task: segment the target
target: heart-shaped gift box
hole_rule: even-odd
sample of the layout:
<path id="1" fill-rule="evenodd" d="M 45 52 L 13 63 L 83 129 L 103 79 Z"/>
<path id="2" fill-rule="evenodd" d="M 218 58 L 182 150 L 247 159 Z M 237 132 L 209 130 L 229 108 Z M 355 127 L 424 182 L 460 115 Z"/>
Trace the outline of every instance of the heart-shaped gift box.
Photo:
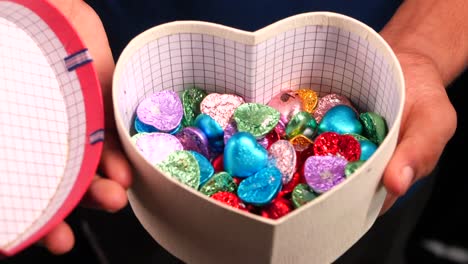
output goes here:
<path id="1" fill-rule="evenodd" d="M 253 33 L 201 21 L 179 21 L 161 25 L 143 32 L 129 43 L 118 60 L 113 83 L 113 97 L 118 131 L 125 150 L 137 173 L 129 193 L 130 203 L 138 219 L 155 240 L 177 257 L 189 263 L 331 263 L 361 237 L 373 224 L 382 205 L 386 192 L 380 181 L 385 167 L 395 149 L 404 101 L 404 83 L 401 68 L 392 50 L 378 34 L 363 23 L 339 14 L 323 12 L 301 14 L 287 18 Z M 152 166 L 135 147 L 130 136 L 136 108 L 141 101 L 155 92 L 168 89 L 179 92 L 194 85 L 210 92 L 239 94 L 248 102 L 266 103 L 283 89 L 311 88 L 322 96 L 329 93 L 337 93 L 348 97 L 360 111 L 375 111 L 384 117 L 388 123 L 389 133 L 372 157 L 349 178 L 335 188 L 302 207 L 277 220 L 268 219 L 223 205 L 193 189 L 187 187 Z"/>
<path id="2" fill-rule="evenodd" d="M 101 92 L 96 73 L 89 53 L 71 25 L 61 13 L 45 1 L 29 0 L 0 0 L 0 172 L 0 257 L 13 255 L 34 243 L 65 218 L 81 199 L 95 174 L 102 148 L 104 119 Z"/>

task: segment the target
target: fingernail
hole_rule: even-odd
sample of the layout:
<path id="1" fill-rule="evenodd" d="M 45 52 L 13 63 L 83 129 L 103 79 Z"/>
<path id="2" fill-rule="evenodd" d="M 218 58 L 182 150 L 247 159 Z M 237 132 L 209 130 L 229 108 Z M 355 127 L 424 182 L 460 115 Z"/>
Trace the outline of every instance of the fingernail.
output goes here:
<path id="1" fill-rule="evenodd" d="M 402 170 L 401 178 L 401 186 L 402 194 L 404 193 L 408 190 L 410 186 L 413 181 L 415 174 L 413 168 L 409 166 L 405 166 Z"/>

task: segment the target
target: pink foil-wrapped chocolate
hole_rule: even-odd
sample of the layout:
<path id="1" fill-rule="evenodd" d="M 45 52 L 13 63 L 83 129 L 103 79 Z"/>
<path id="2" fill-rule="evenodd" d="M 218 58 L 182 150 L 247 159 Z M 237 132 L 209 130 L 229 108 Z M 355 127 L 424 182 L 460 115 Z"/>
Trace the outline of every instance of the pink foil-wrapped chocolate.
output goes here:
<path id="1" fill-rule="evenodd" d="M 297 160 L 296 153 L 293 145 L 289 141 L 285 140 L 280 140 L 273 144 L 272 144 L 268 151 L 269 159 L 274 160 L 274 165 L 278 168 L 282 175 L 282 183 L 287 184 L 292 178 L 296 168 L 296 164 Z"/>
<path id="2" fill-rule="evenodd" d="M 227 94 L 211 93 L 204 98 L 200 105 L 201 112 L 208 115 L 214 119 L 222 128 L 224 130 L 230 121 L 233 114 L 237 107 L 245 102 L 243 98 L 237 95 L 233 94 Z"/>
<path id="3" fill-rule="evenodd" d="M 287 125 L 293 116 L 297 113 L 304 110 L 302 100 L 296 92 L 291 90 L 283 91 L 275 96 L 268 102 L 268 106 L 270 106 L 274 108 L 280 112 L 280 121 L 285 125 Z"/>
<path id="4" fill-rule="evenodd" d="M 347 97 L 337 94 L 332 93 L 319 98 L 318 103 L 313 113 L 314 118 L 316 119 L 317 123 L 321 123 L 320 122 L 328 110 L 335 106 L 340 105 L 346 105 L 351 107 L 357 113 L 358 113 L 356 109 L 355 109 L 350 101 Z"/>

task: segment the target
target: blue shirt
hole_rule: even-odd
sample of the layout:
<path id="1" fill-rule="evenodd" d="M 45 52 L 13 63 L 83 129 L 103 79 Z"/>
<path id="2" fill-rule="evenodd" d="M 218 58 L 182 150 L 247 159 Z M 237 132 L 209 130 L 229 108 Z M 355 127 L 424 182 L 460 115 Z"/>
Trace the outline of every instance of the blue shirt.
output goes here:
<path id="1" fill-rule="evenodd" d="M 198 1 L 191 0 L 86 0 L 96 11 L 101 19 L 107 32 L 112 51 L 116 60 L 129 41 L 143 31 L 159 24 L 179 20 L 198 20 L 212 22 L 250 31 L 254 31 L 287 17 L 305 12 L 318 11 L 330 11 L 348 15 L 361 21 L 378 31 L 386 24 L 401 3 L 401 0 L 362 0 L 358 1 L 342 0 L 240 0 L 233 1 L 213 0 Z"/>

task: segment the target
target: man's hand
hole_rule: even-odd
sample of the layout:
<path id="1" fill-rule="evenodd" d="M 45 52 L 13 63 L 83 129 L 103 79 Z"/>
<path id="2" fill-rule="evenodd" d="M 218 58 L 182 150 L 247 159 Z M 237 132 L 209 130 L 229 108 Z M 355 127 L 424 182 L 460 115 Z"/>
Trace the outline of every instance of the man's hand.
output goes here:
<path id="1" fill-rule="evenodd" d="M 101 84 L 105 110 L 106 132 L 104 146 L 99 168 L 103 175 L 96 175 L 82 201 L 81 205 L 91 208 L 101 209 L 110 212 L 114 212 L 124 207 L 127 203 L 126 189 L 130 186 L 132 177 L 131 172 L 131 168 L 121 149 L 117 133 L 114 122 L 111 87 L 113 70 L 115 65 L 105 32 L 101 22 L 94 10 L 81 0 L 47 0 L 55 6 L 69 19 L 89 50 Z M 67 252 L 73 248 L 74 242 L 74 236 L 70 227 L 64 221 L 43 238 L 39 243 L 47 248 L 51 252 L 55 254 L 62 254 Z"/>
<path id="2" fill-rule="evenodd" d="M 464 0 L 441 1 L 435 0 L 406 0 L 382 31 L 380 35 L 390 44 L 398 58 L 403 70 L 406 88 L 406 99 L 397 148 L 384 173 L 383 182 L 388 192 L 381 214 L 385 212 L 391 207 L 398 197 L 403 195 L 413 183 L 429 174 L 435 167 L 447 143 L 455 132 L 457 120 L 456 113 L 448 97 L 445 88 L 467 67 L 468 57 L 468 24 L 465 18 L 468 11 L 468 2 Z"/>
<path id="3" fill-rule="evenodd" d="M 445 146 L 456 130 L 456 113 L 447 95 L 444 84 L 438 70 L 430 59 L 418 54 L 401 53 L 397 55 L 404 73 L 406 89 L 406 98 L 397 148 L 384 174 L 383 182 L 388 192 L 381 214 L 385 212 L 393 205 L 397 198 L 403 195 L 415 181 L 429 174 L 435 167 Z"/>

